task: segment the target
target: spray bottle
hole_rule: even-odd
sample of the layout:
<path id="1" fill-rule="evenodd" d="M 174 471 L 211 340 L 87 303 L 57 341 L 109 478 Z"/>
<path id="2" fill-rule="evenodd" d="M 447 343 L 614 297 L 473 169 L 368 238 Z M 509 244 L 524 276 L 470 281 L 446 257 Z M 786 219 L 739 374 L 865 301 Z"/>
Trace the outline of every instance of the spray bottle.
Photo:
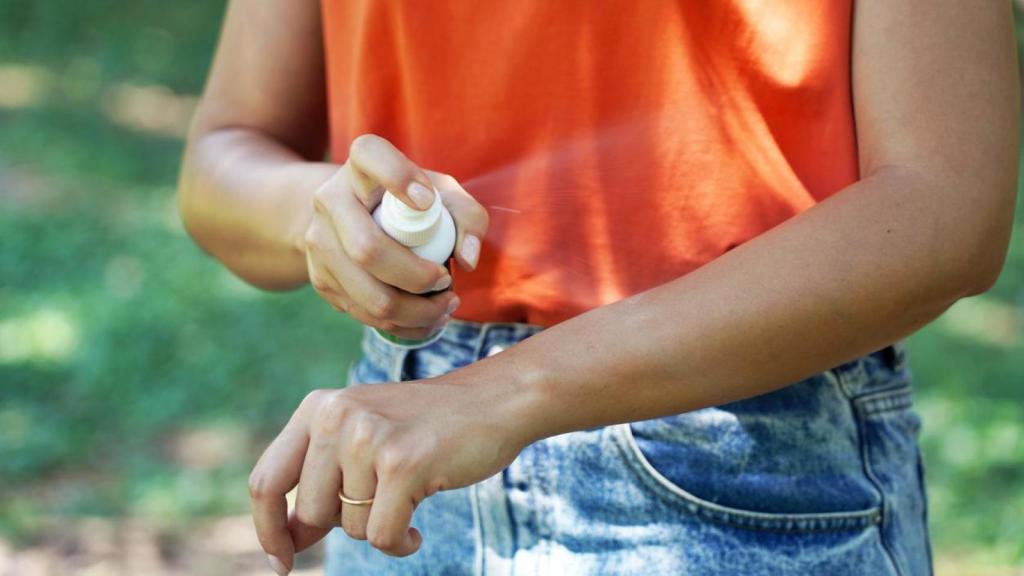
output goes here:
<path id="1" fill-rule="evenodd" d="M 410 248 L 417 256 L 445 266 L 451 272 L 450 261 L 453 255 L 456 239 L 456 232 L 453 218 L 440 199 L 440 194 L 434 189 L 434 202 L 425 210 L 418 210 L 411 208 L 389 192 L 384 193 L 382 201 L 374 210 L 372 216 L 385 233 L 403 245 Z M 425 346 L 439 339 L 443 329 L 426 339 L 420 340 L 400 338 L 378 329 L 374 329 L 375 333 L 388 343 L 407 348 L 417 348 Z M 421 294 L 427 296 L 444 291 L 440 290 Z"/>

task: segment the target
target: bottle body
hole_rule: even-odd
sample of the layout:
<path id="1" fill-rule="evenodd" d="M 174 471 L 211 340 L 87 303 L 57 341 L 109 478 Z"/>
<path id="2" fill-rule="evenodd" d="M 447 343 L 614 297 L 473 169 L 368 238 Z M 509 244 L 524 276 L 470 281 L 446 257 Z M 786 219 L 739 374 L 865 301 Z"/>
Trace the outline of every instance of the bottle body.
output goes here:
<path id="1" fill-rule="evenodd" d="M 390 236 L 409 248 L 417 256 L 442 265 L 451 272 L 450 261 L 454 252 L 456 233 L 454 221 L 451 215 L 440 200 L 440 195 L 435 192 L 435 203 L 428 211 L 436 212 L 436 223 L 429 223 L 425 226 L 419 226 L 420 230 L 416 230 L 414 234 L 403 234 L 406 230 L 403 220 L 388 210 L 406 211 L 408 213 L 417 212 L 407 208 L 395 198 L 386 192 L 385 199 L 373 212 L 373 219 Z M 402 338 L 375 328 L 373 333 L 390 344 L 406 348 L 418 348 L 428 345 L 440 338 L 443 328 L 425 339 L 419 340 Z M 452 289 L 450 286 L 442 290 L 423 293 L 422 296 L 428 296 Z M 418 219 L 421 215 L 414 215 Z"/>

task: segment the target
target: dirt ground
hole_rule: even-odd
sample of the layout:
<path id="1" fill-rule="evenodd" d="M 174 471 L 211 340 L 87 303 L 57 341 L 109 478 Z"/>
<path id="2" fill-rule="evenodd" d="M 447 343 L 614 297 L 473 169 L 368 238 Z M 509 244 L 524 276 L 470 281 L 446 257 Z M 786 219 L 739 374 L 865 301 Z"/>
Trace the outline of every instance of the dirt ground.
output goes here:
<path id="1" fill-rule="evenodd" d="M 184 526 L 164 525 L 137 519 L 88 518 L 71 520 L 65 519 L 48 520 L 47 536 L 32 546 L 16 548 L 0 538 L 0 576 L 273 576 L 258 545 L 249 515 L 237 515 L 197 521 Z M 1024 576 L 1024 567 L 977 566 L 962 557 L 944 556 L 938 559 L 936 573 L 941 576 Z M 323 543 L 297 556 L 294 576 L 311 576 L 322 574 Z"/>
<path id="2" fill-rule="evenodd" d="M 94 576 L 267 576 L 273 574 L 259 546 L 248 514 L 197 521 L 185 526 L 159 525 L 148 521 L 101 518 L 90 518 L 78 520 L 51 520 L 44 539 L 32 546 L 15 550 L 9 543 L 0 539 L 0 576 L 60 576 L 71 575 Z M 298 555 L 293 576 L 311 576 L 322 573 L 323 543 Z"/>

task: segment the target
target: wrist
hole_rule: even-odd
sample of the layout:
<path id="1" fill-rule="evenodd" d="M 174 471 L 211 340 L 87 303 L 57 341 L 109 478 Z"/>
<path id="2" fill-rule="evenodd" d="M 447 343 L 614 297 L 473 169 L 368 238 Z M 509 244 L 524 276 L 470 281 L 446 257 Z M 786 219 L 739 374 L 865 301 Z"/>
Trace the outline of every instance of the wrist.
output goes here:
<path id="1" fill-rule="evenodd" d="M 306 249 L 306 233 L 312 221 L 314 212 L 314 193 L 329 181 L 337 172 L 340 166 L 333 164 L 321 162 L 299 162 L 285 168 L 290 173 L 284 176 L 289 182 L 294 182 L 292 200 L 297 203 L 295 208 L 289 212 L 293 215 L 291 224 L 288 228 L 286 241 L 293 255 L 305 261 Z"/>
<path id="2" fill-rule="evenodd" d="M 521 448 L 540 440 L 570 430 L 563 430 L 557 418 L 558 411 L 553 409 L 552 387 L 554 382 L 545 369 L 520 363 L 507 351 L 481 360 L 442 377 L 455 384 L 472 388 L 483 396 L 487 418 L 494 422 L 507 424 L 507 433 L 514 443 Z"/>

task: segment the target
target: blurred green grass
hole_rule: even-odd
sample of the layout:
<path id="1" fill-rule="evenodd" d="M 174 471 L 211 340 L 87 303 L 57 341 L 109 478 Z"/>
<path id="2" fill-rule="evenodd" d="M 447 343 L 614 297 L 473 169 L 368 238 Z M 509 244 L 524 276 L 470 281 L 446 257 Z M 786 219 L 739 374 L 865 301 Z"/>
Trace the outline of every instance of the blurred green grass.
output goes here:
<path id="1" fill-rule="evenodd" d="M 244 285 L 196 248 L 178 222 L 173 196 L 181 146 L 179 117 L 200 91 L 219 26 L 222 3 L 194 0 L 174 2 L 93 0 L 57 3 L 0 0 L 0 478 L 0 534 L 23 544 L 40 536 L 40 517 L 80 514 L 157 515 L 181 519 L 246 510 L 245 479 L 252 461 L 309 389 L 339 386 L 357 351 L 358 327 L 320 302 L 308 289 L 285 295 L 264 293 Z M 933 537 L 939 554 L 966 554 L 985 562 L 1024 564 L 1024 238 L 1018 224 L 1004 274 L 992 292 L 961 303 L 909 341 L 928 469 Z M 154 109 L 165 123 L 145 124 Z"/>
<path id="2" fill-rule="evenodd" d="M 309 389 L 340 386 L 359 346 L 356 325 L 325 306 L 308 290 L 286 295 L 264 293 L 245 285 L 202 254 L 181 229 L 173 197 L 182 141 L 170 130 L 141 129 L 117 113 L 126 92 L 163 115 L 162 100 L 147 104 L 146 96 L 199 94 L 219 28 L 222 4 L 202 1 L 124 3 L 98 0 L 68 3 L 0 2 L 0 93 L 28 93 L 0 107 L 0 428 L 0 531 L 20 541 L 32 540 L 42 515 L 151 513 L 181 517 L 246 509 L 245 479 L 255 456 Z M 216 465 L 182 462 L 181 453 L 198 432 L 199 438 L 230 439 Z"/>

